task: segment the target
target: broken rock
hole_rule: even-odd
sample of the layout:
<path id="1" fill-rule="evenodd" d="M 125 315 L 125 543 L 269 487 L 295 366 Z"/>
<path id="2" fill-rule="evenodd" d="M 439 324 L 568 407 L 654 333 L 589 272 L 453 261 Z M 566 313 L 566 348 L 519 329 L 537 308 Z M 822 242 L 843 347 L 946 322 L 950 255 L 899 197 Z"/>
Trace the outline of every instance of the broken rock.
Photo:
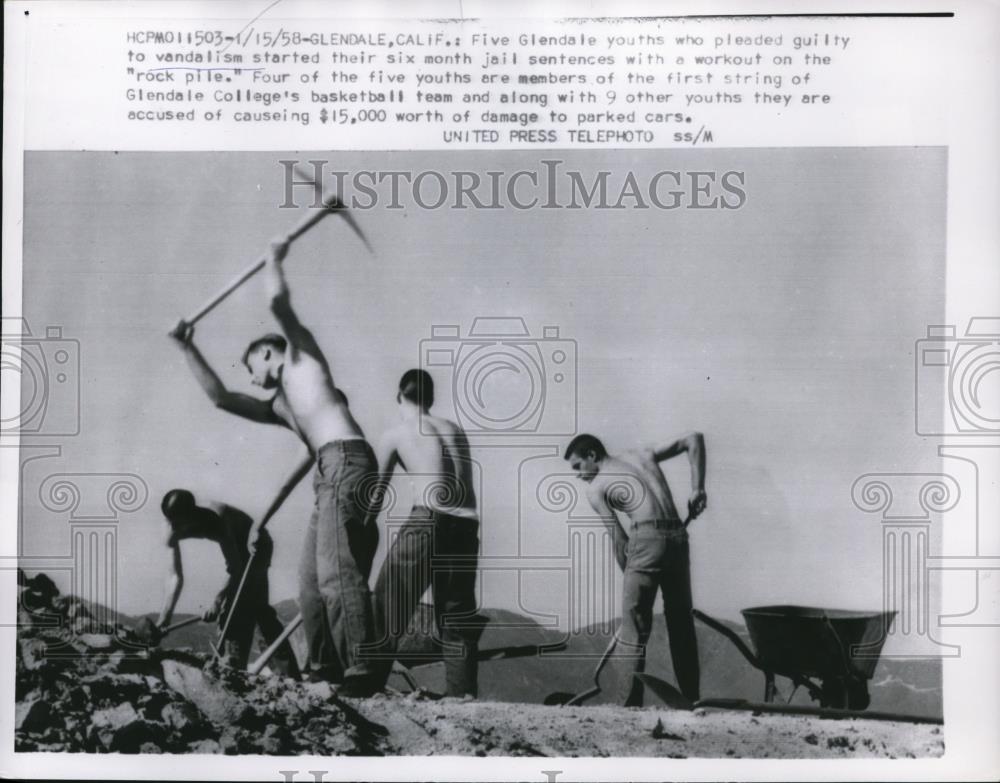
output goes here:
<path id="1" fill-rule="evenodd" d="M 45 666 L 48 661 L 46 655 L 47 646 L 43 640 L 34 638 L 21 638 L 19 641 L 19 650 L 21 663 L 27 670 L 38 670 Z"/>
<path id="2" fill-rule="evenodd" d="M 132 722 L 140 720 L 140 716 L 131 704 L 124 702 L 113 708 L 94 711 L 92 718 L 92 724 L 98 728 L 105 728 L 118 729 L 127 725 Z"/>
<path id="3" fill-rule="evenodd" d="M 162 664 L 164 679 L 168 686 L 192 703 L 214 723 L 233 725 L 243 720 L 250 708 L 242 699 L 230 692 L 218 682 L 197 668 L 171 659 L 165 659 Z"/>
<path id="4" fill-rule="evenodd" d="M 161 719 L 169 726 L 174 729 L 183 733 L 187 732 L 198 725 L 202 720 L 201 716 L 197 709 L 191 705 L 183 702 L 179 703 L 172 702 L 163 707 L 161 714 Z"/>
<path id="5" fill-rule="evenodd" d="M 87 633 L 82 633 L 76 638 L 88 648 L 92 650 L 110 650 L 114 645 L 114 641 L 112 636 L 107 634 Z"/>
<path id="6" fill-rule="evenodd" d="M 15 730 L 30 732 L 39 732 L 49 727 L 50 707 L 47 703 L 38 699 L 33 699 L 17 703 L 15 714 Z"/>
<path id="7" fill-rule="evenodd" d="M 222 748 L 216 740 L 212 739 L 204 739 L 193 742 L 188 745 L 188 752 L 192 753 L 213 754 L 219 754 L 223 752 Z"/>
<path id="8" fill-rule="evenodd" d="M 138 753 L 145 743 L 155 742 L 155 727 L 141 718 L 132 705 L 126 702 L 112 708 L 93 712 L 91 727 L 99 742 L 109 751 L 125 753 Z"/>

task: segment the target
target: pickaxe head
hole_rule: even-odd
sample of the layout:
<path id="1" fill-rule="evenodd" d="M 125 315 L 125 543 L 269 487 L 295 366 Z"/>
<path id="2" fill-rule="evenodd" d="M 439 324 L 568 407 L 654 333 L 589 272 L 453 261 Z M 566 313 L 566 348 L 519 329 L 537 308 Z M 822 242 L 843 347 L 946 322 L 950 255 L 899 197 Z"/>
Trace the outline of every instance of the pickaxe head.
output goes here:
<path id="1" fill-rule="evenodd" d="M 327 209 L 338 213 L 361 240 L 369 252 L 373 254 L 373 250 L 365 235 L 346 206 L 340 199 L 338 195 L 334 194 L 323 196 L 321 183 L 308 175 L 297 165 L 292 168 L 298 175 L 312 182 L 318 198 L 322 200 L 323 206 Z"/>

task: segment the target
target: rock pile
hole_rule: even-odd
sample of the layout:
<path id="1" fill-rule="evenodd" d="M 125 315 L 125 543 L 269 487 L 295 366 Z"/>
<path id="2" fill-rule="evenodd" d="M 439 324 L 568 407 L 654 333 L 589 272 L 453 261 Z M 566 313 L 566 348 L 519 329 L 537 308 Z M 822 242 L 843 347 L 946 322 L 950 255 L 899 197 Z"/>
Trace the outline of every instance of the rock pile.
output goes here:
<path id="1" fill-rule="evenodd" d="M 289 755 L 298 754 L 382 755 L 386 751 L 383 727 L 370 722 L 335 697 L 326 684 L 304 684 L 289 679 L 263 675 L 252 676 L 190 651 L 147 648 L 130 625 L 100 622 L 78 598 L 60 595 L 53 582 L 43 573 L 30 578 L 19 572 L 20 594 L 16 683 L 15 746 L 16 751 L 50 751 L 144 753 L 211 753 Z"/>

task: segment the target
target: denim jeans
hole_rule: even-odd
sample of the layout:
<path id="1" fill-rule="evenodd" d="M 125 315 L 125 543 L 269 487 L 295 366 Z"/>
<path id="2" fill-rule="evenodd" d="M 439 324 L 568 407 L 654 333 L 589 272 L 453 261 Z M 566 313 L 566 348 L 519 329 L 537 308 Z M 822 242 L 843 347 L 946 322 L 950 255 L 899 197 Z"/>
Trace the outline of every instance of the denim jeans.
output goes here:
<path id="1" fill-rule="evenodd" d="M 692 701 L 699 699 L 699 662 L 692 606 L 688 534 L 678 523 L 655 522 L 634 526 L 627 545 L 627 560 L 624 574 L 622 624 L 619 633 L 619 657 L 623 658 L 625 675 L 620 696 L 624 706 L 642 706 L 644 686 L 632 674 L 644 671 L 646 646 L 651 633 L 654 603 L 658 591 L 662 591 L 665 617 L 673 666 L 680 691 Z"/>
<path id="2" fill-rule="evenodd" d="M 224 652 L 238 668 L 246 668 L 250 656 L 255 629 L 259 628 L 266 645 L 270 645 L 282 632 L 284 628 L 269 600 L 269 588 L 268 573 L 273 551 L 273 543 L 265 530 L 258 539 L 257 552 L 238 601 L 230 625 Z M 286 640 L 279 648 L 272 659 L 271 667 L 284 675 L 298 679 L 299 671 L 290 643 Z M 233 595 L 227 595 L 227 605 L 232 606 Z M 224 614 L 219 623 L 225 623 Z"/>
<path id="3" fill-rule="evenodd" d="M 370 673 L 368 665 L 359 657 L 359 648 L 373 640 L 373 616 L 368 582 L 378 537 L 376 524 L 365 525 L 369 490 L 377 474 L 377 463 L 367 441 L 357 439 L 327 443 L 318 450 L 314 479 L 315 505 L 305 539 L 300 566 L 299 598 L 308 648 L 309 667 L 335 683 L 345 677 L 364 677 Z"/>
<path id="4" fill-rule="evenodd" d="M 377 683 L 383 686 L 391 671 L 392 662 L 422 597 L 428 587 L 432 588 L 435 623 L 445 662 L 446 696 L 477 695 L 478 662 L 477 657 L 481 620 L 477 614 L 475 587 L 478 550 L 478 522 L 473 519 L 458 517 L 416 506 L 391 545 L 375 586 L 375 626 L 379 637 L 370 659 Z"/>

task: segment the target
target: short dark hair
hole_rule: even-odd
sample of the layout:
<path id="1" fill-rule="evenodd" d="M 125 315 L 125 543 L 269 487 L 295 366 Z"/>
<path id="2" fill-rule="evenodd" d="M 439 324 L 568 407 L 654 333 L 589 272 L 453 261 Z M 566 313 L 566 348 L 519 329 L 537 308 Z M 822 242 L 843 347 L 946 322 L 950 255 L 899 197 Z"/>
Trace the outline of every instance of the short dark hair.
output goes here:
<path id="1" fill-rule="evenodd" d="M 404 373 L 399 382 L 399 395 L 422 408 L 430 408 L 434 401 L 434 388 L 433 381 L 429 373 L 422 369 L 411 369 Z"/>
<path id="2" fill-rule="evenodd" d="M 175 519 L 178 516 L 192 511 L 196 506 L 194 495 L 189 491 L 185 489 L 172 489 L 164 495 L 161 504 L 161 509 L 165 517 L 169 520 Z"/>
<path id="3" fill-rule="evenodd" d="M 568 461 L 574 453 L 581 456 L 586 456 L 589 452 L 593 451 L 598 459 L 602 459 L 607 456 L 607 452 L 603 443 L 596 437 L 592 435 L 584 433 L 577 436 L 569 443 L 565 451 L 563 458 Z"/>
<path id="4" fill-rule="evenodd" d="M 244 353 L 242 358 L 242 362 L 249 370 L 249 365 L 248 360 L 251 355 L 262 348 L 269 347 L 273 348 L 277 351 L 283 353 L 287 347 L 287 340 L 283 335 L 276 333 L 268 333 L 254 340 L 249 344 Z"/>

